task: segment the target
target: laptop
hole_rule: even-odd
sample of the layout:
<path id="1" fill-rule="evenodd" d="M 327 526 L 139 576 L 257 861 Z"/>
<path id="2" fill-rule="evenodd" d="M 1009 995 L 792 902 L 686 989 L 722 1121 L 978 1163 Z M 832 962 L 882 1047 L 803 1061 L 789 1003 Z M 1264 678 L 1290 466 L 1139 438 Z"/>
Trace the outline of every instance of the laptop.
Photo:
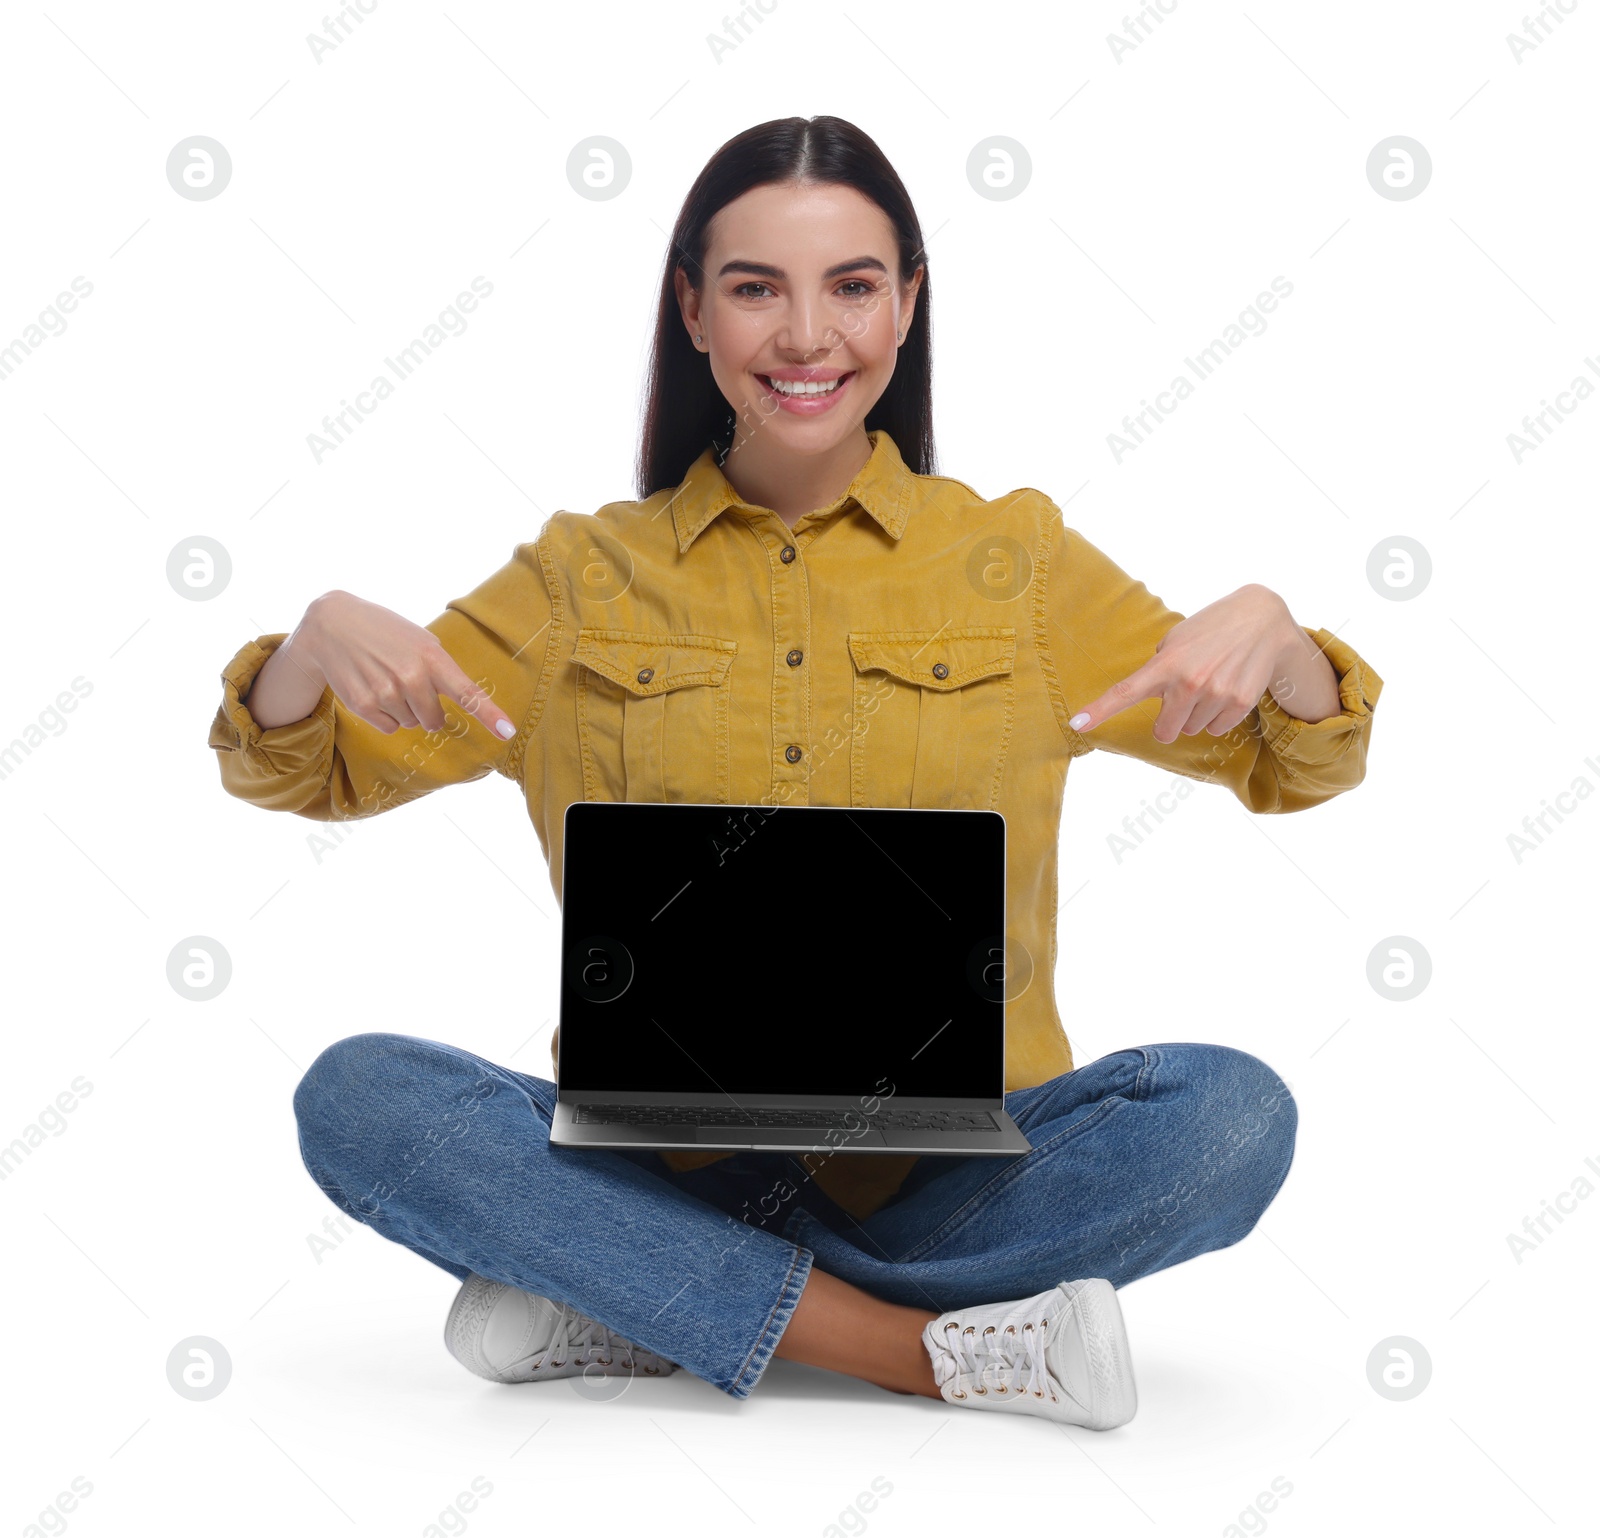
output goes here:
<path id="1" fill-rule="evenodd" d="M 824 1151 L 1017 1156 L 1032 1146 L 1004 1109 L 1006 964 L 1005 819 L 991 810 L 584 801 L 565 809 L 557 1089 L 552 1144 L 608 1149 Z"/>

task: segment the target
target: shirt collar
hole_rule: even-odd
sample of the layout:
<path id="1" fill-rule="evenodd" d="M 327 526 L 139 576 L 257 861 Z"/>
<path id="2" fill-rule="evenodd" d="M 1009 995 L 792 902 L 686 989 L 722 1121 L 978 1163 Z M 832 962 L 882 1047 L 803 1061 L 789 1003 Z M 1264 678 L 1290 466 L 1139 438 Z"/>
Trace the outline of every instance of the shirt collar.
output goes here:
<path id="1" fill-rule="evenodd" d="M 877 428 L 868 434 L 873 446 L 869 459 L 838 501 L 823 512 L 853 501 L 866 511 L 896 540 L 901 537 L 909 514 L 914 478 L 888 432 Z M 671 506 L 680 553 L 686 551 L 701 531 L 728 507 L 746 507 L 718 464 L 714 448 L 709 445 L 691 466 L 673 496 Z"/>

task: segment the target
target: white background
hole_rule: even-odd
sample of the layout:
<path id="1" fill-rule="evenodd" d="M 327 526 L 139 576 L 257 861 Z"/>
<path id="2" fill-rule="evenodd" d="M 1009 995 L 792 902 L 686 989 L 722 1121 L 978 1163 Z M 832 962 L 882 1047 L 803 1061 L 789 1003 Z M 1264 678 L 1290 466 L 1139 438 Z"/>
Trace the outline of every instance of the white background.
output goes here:
<path id="1" fill-rule="evenodd" d="M 8 1324 L 3 1530 L 22 1533 L 76 1476 L 93 1491 L 49 1529 L 82 1533 L 422 1533 L 478 1475 L 494 1489 L 456 1528 L 488 1537 L 585 1522 L 605 1529 L 822 1534 L 876 1477 L 893 1485 L 864 1530 L 1316 1533 L 1580 1529 L 1591 1518 L 1598 1200 L 1586 1197 L 1520 1262 L 1506 1239 L 1596 1163 L 1591 795 L 1519 863 L 1506 838 L 1574 782 L 1600 783 L 1591 627 L 1598 402 L 1585 400 L 1519 464 L 1506 437 L 1597 358 L 1594 83 L 1600 6 L 1585 0 L 1520 64 L 1507 43 L 1523 4 L 1175 7 L 1134 51 L 1113 55 L 1125 4 L 1015 5 L 941 16 L 920 6 L 784 0 L 718 61 L 721 5 L 421 8 L 382 0 L 348 40 L 315 62 L 316 5 L 21 6 L 4 16 L 2 348 L 81 274 L 94 292 L 0 383 L 7 624 L 0 741 L 21 737 L 79 677 L 93 688 L 0 778 L 9 939 L 0 1143 L 20 1135 L 81 1075 L 93 1089 L 0 1183 Z M 1293 1173 L 1250 1238 L 1124 1290 L 1142 1408 L 1110 1435 L 926 1403 L 779 1360 L 742 1405 L 686 1373 L 595 1403 L 561 1382 L 506 1390 L 466 1375 L 440 1343 L 452 1279 L 364 1229 L 314 1257 L 329 1206 L 299 1165 L 289 1098 L 300 1071 L 336 1037 L 374 1027 L 439 1037 L 548 1076 L 558 909 L 516 791 L 496 776 L 354 827 L 319 861 L 307 839 L 330 829 L 225 798 L 206 736 L 228 657 L 337 585 L 427 622 L 563 508 L 587 512 L 632 490 L 641 371 L 668 231 L 694 175 L 724 140 L 769 117 L 844 115 L 875 137 L 912 191 L 929 242 L 940 468 L 991 497 L 1031 484 L 1062 502 L 1069 522 L 1185 614 L 1251 580 L 1280 591 L 1301 623 L 1337 629 L 1385 679 L 1364 785 L 1293 818 L 1254 818 L 1221 789 L 1197 794 L 1119 863 L 1106 837 L 1169 782 L 1144 764 L 1093 754 L 1072 769 L 1062 831 L 1060 1008 L 1080 1062 L 1139 1041 L 1220 1040 L 1266 1057 L 1293 1085 L 1302 1118 Z M 479 274 L 495 291 L 450 341 L 319 466 L 305 438 Z M 1122 464 L 1106 436 L 1281 274 L 1294 294 Z M 195 133 L 227 146 L 233 180 L 214 201 L 186 201 L 166 181 L 168 151 Z M 167 1353 L 195 1334 L 221 1341 L 233 1360 L 226 1392 L 194 1403 L 167 1386 Z M 227 948 L 233 980 L 212 1002 L 182 999 L 166 979 L 171 948 L 197 934 Z M 1422 142 L 1434 169 L 1422 195 L 1394 202 L 1368 184 L 1368 152 L 1396 133 Z M 592 134 L 627 146 L 633 181 L 607 203 L 573 193 L 566 156 Z M 993 134 L 1020 141 L 1033 163 L 1024 194 L 994 202 L 967 182 L 969 152 Z M 1425 1392 L 1395 1403 L 1368 1385 L 1368 1353 L 1396 1334 L 1420 1342 L 1433 1363 Z M 168 585 L 168 554 L 198 534 L 226 547 L 232 581 L 204 603 Z M 1368 583 L 1369 553 L 1401 534 L 1428 550 L 1432 582 L 1404 601 Z M 1391 935 L 1427 951 L 1432 981 L 1404 1003 L 1368 983 L 1368 955 Z M 1293 1489 L 1272 1511 L 1240 1518 L 1276 1477 Z"/>

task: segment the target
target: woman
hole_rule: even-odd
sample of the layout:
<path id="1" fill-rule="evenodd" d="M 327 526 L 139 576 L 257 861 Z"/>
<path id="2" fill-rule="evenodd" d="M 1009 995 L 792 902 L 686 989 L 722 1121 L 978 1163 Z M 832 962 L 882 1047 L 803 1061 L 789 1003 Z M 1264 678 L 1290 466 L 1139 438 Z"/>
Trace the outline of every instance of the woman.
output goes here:
<path id="1" fill-rule="evenodd" d="M 550 1147 L 555 1084 L 425 1038 L 374 1032 L 333 1043 L 308 1070 L 294 1097 L 304 1162 L 336 1205 L 461 1279 L 446 1342 L 466 1367 L 500 1381 L 687 1369 L 744 1399 L 775 1354 L 967 1407 L 1018 1410 L 1105 1430 L 1135 1413 L 1134 1385 L 1115 1287 L 1246 1235 L 1288 1174 L 1297 1114 L 1286 1085 L 1258 1058 L 1224 1046 L 1172 1043 L 1131 1047 L 1075 1069 L 1054 1001 L 1058 815 L 1069 761 L 1098 747 L 1227 788 L 1255 813 L 1304 810 L 1360 782 L 1380 678 L 1331 632 L 1301 629 L 1277 594 L 1251 583 L 1184 619 L 1063 523 L 1059 507 L 1029 487 L 991 501 L 932 470 L 930 285 L 920 229 L 905 189 L 872 140 L 839 118 L 761 124 L 721 147 L 691 189 L 674 231 L 663 278 L 635 501 L 555 516 L 497 572 L 425 628 L 343 591 L 318 597 L 294 631 L 248 642 L 229 664 L 211 736 L 227 791 L 255 804 L 327 821 L 370 815 L 494 770 L 520 785 L 559 893 L 563 809 L 575 799 L 996 807 L 1009 822 L 1006 1107 L 1034 1145 L 1022 1158 L 614 1152 Z M 784 913 L 778 893 L 768 923 L 799 946 L 839 942 L 838 926 Z"/>

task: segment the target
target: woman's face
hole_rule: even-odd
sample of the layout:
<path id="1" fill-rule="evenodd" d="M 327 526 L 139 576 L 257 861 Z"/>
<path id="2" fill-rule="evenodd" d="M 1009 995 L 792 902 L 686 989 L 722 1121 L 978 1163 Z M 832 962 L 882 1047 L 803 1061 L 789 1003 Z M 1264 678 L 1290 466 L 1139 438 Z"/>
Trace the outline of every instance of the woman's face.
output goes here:
<path id="1" fill-rule="evenodd" d="M 896 331 L 908 335 L 924 268 L 918 267 L 908 285 L 899 284 L 897 243 L 888 217 L 876 204 L 847 186 L 784 183 L 756 187 L 722 208 L 710 223 L 704 291 L 694 294 L 681 268 L 675 279 L 684 322 L 709 357 L 714 380 L 737 416 L 736 442 L 759 453 L 822 454 L 857 432 L 892 377 L 898 346 Z M 796 383 L 830 386 L 825 393 L 789 393 Z"/>

